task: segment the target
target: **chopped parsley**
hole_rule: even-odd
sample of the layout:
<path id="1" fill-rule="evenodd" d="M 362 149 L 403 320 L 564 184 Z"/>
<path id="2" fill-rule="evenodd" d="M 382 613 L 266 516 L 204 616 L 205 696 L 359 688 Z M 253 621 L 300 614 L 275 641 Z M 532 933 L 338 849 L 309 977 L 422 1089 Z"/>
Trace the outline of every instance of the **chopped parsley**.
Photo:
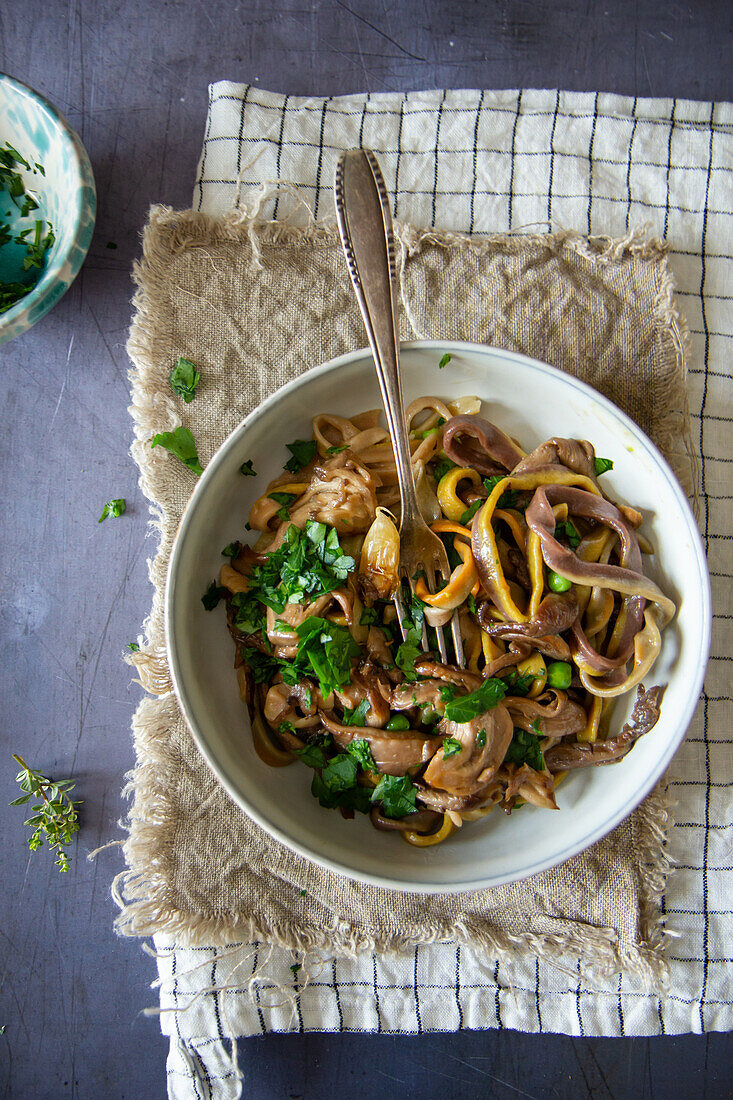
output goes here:
<path id="1" fill-rule="evenodd" d="M 460 524 L 465 526 L 469 524 L 484 502 L 484 500 L 480 499 L 471 504 L 462 514 L 459 520 Z"/>
<path id="2" fill-rule="evenodd" d="M 433 470 L 433 475 L 438 483 L 449 471 L 458 465 L 446 456 L 442 456 L 434 465 Z"/>
<path id="3" fill-rule="evenodd" d="M 452 360 L 452 356 L 448 353 L 445 353 L 441 358 L 438 365 L 439 369 L 443 369 Z"/>
<path id="4" fill-rule="evenodd" d="M 253 460 L 250 459 L 244 462 L 240 465 L 239 470 L 240 474 L 244 476 L 256 476 L 256 472 L 253 467 Z"/>
<path id="5" fill-rule="evenodd" d="M 122 498 L 117 498 L 109 501 L 104 504 L 98 523 L 102 522 L 108 517 L 119 517 L 126 511 L 126 501 Z"/>
<path id="6" fill-rule="evenodd" d="M 384 816 L 393 819 L 398 819 L 414 812 L 417 790 L 408 775 L 402 777 L 387 775 L 383 775 L 371 794 L 371 802 L 376 803 L 381 803 Z"/>
<path id="7" fill-rule="evenodd" d="M 443 754 L 444 760 L 459 753 L 463 747 L 461 742 L 455 738 L 451 737 L 446 737 L 443 742 Z"/>
<path id="8" fill-rule="evenodd" d="M 310 463 L 315 456 L 317 448 L 316 440 L 295 440 L 294 442 L 286 444 L 287 448 L 291 453 L 291 457 L 287 462 L 284 467 L 289 472 L 295 473 Z"/>
<path id="9" fill-rule="evenodd" d="M 347 750 L 365 772 L 377 772 L 378 769 L 373 757 L 369 741 L 365 739 L 356 739 L 347 746 Z"/>
<path id="10" fill-rule="evenodd" d="M 259 627 L 263 621 L 264 607 L 270 607 L 278 614 L 282 613 L 287 603 L 305 603 L 340 586 L 355 567 L 355 560 L 342 552 L 335 529 L 314 521 L 307 521 L 304 531 L 291 524 L 279 549 L 266 555 L 264 563 L 253 566 L 248 575 L 248 590 L 233 597 L 232 602 L 236 609 L 235 626 L 239 629 Z M 282 664 L 287 668 L 292 668 L 289 661 Z"/>
<path id="11" fill-rule="evenodd" d="M 450 702 L 456 698 L 457 692 L 455 685 L 451 684 L 447 684 L 440 687 L 439 691 L 441 700 L 445 703 Z"/>
<path id="12" fill-rule="evenodd" d="M 537 771 L 544 771 L 545 764 L 544 757 L 540 747 L 540 736 L 515 728 L 512 740 L 503 763 L 512 763 L 518 767 L 525 764 Z"/>
<path id="13" fill-rule="evenodd" d="M 126 648 L 132 652 L 139 652 L 140 648 L 139 644 L 135 642 L 127 643 Z"/>
<path id="14" fill-rule="evenodd" d="M 292 666 L 294 671 L 303 671 L 307 670 L 306 674 L 313 673 L 318 677 L 321 693 L 325 697 L 333 690 L 344 686 L 351 681 L 351 661 L 359 656 L 360 650 L 347 628 L 315 616 L 310 616 L 296 629 L 299 639 L 297 657 Z"/>
<path id="15" fill-rule="evenodd" d="M 274 492 L 268 494 L 268 498 L 281 505 L 276 514 L 281 520 L 286 521 L 289 519 L 289 508 L 297 498 L 298 494 L 283 492 Z"/>
<path id="16" fill-rule="evenodd" d="M 357 786 L 358 765 L 353 756 L 347 753 L 340 753 L 314 774 L 310 790 L 324 808 L 342 808 L 346 810 L 356 810 L 363 813 L 368 812 L 371 792 L 369 788 Z"/>
<path id="17" fill-rule="evenodd" d="M 213 581 L 201 599 L 205 609 L 210 612 L 217 606 L 221 599 L 225 599 L 229 594 L 228 589 L 217 585 L 216 581 Z"/>
<path id="18" fill-rule="evenodd" d="M 182 397 L 185 403 L 190 403 L 194 397 L 196 389 L 201 377 L 194 363 L 184 358 L 179 357 L 170 375 L 170 385 L 174 393 Z"/>
<path id="19" fill-rule="evenodd" d="M 189 429 L 179 425 L 173 432 L 165 432 L 156 434 L 151 441 L 151 448 L 160 445 L 179 458 L 181 462 L 199 476 L 204 472 L 199 460 L 195 442 Z"/>
<path id="20" fill-rule="evenodd" d="M 509 695 L 523 697 L 527 695 L 531 689 L 535 681 L 543 677 L 537 676 L 533 673 L 529 673 L 520 674 L 516 669 L 512 669 L 508 674 L 502 677 L 507 685 Z"/>
<path id="21" fill-rule="evenodd" d="M 478 733 L 476 737 L 476 745 L 482 748 L 485 747 L 487 738 L 486 730 L 483 727 Z"/>
<path id="22" fill-rule="evenodd" d="M 322 769 L 321 778 L 331 792 L 338 792 L 352 788 L 356 782 L 358 767 L 356 760 L 349 753 L 339 753 Z"/>
<path id="23" fill-rule="evenodd" d="M 513 489 L 507 489 L 501 495 L 495 507 L 505 509 L 511 508 L 522 511 L 526 508 L 526 504 L 519 501 L 519 493 Z M 505 479 L 509 475 L 495 475 L 483 479 L 483 484 L 490 496 L 497 484 Z"/>
<path id="24" fill-rule="evenodd" d="M 469 694 L 461 696 L 447 703 L 445 710 L 445 717 L 450 721 L 460 724 L 468 722 L 496 706 L 506 694 L 507 688 L 503 680 L 496 678 L 490 678 L 485 680 L 479 688 Z"/>
<path id="25" fill-rule="evenodd" d="M 326 452 L 329 456 L 332 456 L 340 453 L 348 449 L 349 445 L 345 443 L 344 445 L 338 446 L 335 445 L 328 448 Z"/>
<path id="26" fill-rule="evenodd" d="M 580 542 L 581 536 L 570 519 L 556 523 L 555 530 L 555 539 L 565 538 L 572 549 L 576 549 Z"/>
<path id="27" fill-rule="evenodd" d="M 369 703 L 369 699 L 365 697 L 355 708 L 345 708 L 342 721 L 344 725 L 362 726 L 365 724 L 366 716 L 370 708 Z"/>
<path id="28" fill-rule="evenodd" d="M 361 626 L 366 626 L 379 625 L 380 621 L 379 614 L 376 608 L 364 608 L 361 614 L 359 624 Z"/>
<path id="29" fill-rule="evenodd" d="M 399 645 L 395 658 L 395 663 L 408 681 L 414 681 L 417 677 L 415 666 L 415 661 L 421 652 L 422 630 L 415 627 L 409 627 L 406 632 L 406 639 Z"/>
<path id="30" fill-rule="evenodd" d="M 318 745 L 312 744 L 308 744 L 302 749 L 295 749 L 291 750 L 305 765 L 314 769 L 319 768 L 324 768 L 327 763 L 327 758 L 323 748 Z"/>
<path id="31" fill-rule="evenodd" d="M 614 464 L 611 459 L 596 456 L 594 461 L 595 475 L 599 476 L 613 468 Z"/>
<path id="32" fill-rule="evenodd" d="M 0 314 L 6 312 L 28 293 L 36 283 L 38 276 L 27 277 L 30 271 L 43 268 L 46 255 L 55 242 L 55 236 L 51 222 L 35 219 L 33 223 L 13 234 L 9 223 L 0 222 L 0 248 L 12 241 L 26 250 L 21 261 L 18 256 L 17 264 L 19 278 L 6 281 L 0 279 Z M 31 212 L 40 209 L 34 194 L 26 190 L 23 178 L 17 168 L 46 175 L 42 166 L 37 164 L 32 169 L 30 163 L 7 141 L 0 148 L 0 189 L 18 210 L 21 218 L 27 218 Z M 9 218 L 12 214 L 10 209 L 4 213 Z"/>
<path id="33" fill-rule="evenodd" d="M 278 671 L 284 671 L 284 666 L 289 666 L 288 662 L 282 661 L 270 654 L 248 645 L 241 648 L 241 655 L 248 666 L 252 675 L 253 683 L 268 683 Z"/>
<path id="34" fill-rule="evenodd" d="M 234 558 L 238 557 L 242 550 L 242 545 L 237 539 L 235 541 L 227 545 L 221 552 L 223 556 L 234 559 Z"/>

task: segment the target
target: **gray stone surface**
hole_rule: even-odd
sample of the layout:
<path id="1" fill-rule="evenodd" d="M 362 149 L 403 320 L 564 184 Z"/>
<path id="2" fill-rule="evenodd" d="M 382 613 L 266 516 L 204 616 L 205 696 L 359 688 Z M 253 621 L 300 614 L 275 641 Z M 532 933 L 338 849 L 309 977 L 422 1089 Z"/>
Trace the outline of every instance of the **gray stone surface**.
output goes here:
<path id="1" fill-rule="evenodd" d="M 129 445 L 126 339 L 131 293 L 129 271 L 150 202 L 188 205 L 205 120 L 207 82 L 221 78 L 250 81 L 298 95 L 433 87 L 556 87 L 645 95 L 732 99 L 730 3 L 539 2 L 461 3 L 409 0 L 390 4 L 335 0 L 311 3 L 112 0 L 6 0 L 0 8 L 0 68 L 40 89 L 66 113 L 89 149 L 97 180 L 100 212 L 90 257 L 71 292 L 36 328 L 0 350 L 0 570 L 0 632 L 3 653 L 0 806 L 3 841 L 0 910 L 0 1086 L 3 1097 L 164 1097 L 165 1042 L 140 1009 L 155 1002 L 153 965 L 136 943 L 114 938 L 109 883 L 122 862 L 115 848 L 88 864 L 84 853 L 118 836 L 123 776 L 133 762 L 128 722 L 139 693 L 121 659 L 124 644 L 135 637 L 151 597 L 144 563 L 153 550 Z M 241 1059 L 251 1097 L 528 1096 L 645 1097 L 731 1095 L 730 1043 L 725 1036 L 610 1041 L 488 1032 L 409 1038 L 312 1035 L 251 1040 L 242 1044 Z M 60 877 L 44 851 L 28 859 L 21 810 L 6 808 L 14 794 L 12 750 L 47 772 L 76 776 L 84 823 L 70 874 Z M 125 517 L 96 524 L 103 502 L 120 495 L 129 501 Z"/>

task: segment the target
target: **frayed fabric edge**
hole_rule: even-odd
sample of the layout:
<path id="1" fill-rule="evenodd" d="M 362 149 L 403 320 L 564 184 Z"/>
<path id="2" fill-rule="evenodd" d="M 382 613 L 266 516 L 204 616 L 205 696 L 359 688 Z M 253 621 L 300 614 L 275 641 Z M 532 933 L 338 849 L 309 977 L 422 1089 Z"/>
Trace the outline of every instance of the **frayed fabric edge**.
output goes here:
<path id="1" fill-rule="evenodd" d="M 159 932 L 174 936 L 181 946 L 226 946 L 235 941 L 258 940 L 277 945 L 303 957 L 315 952 L 320 958 L 353 957 L 362 952 L 401 953 L 422 944 L 452 942 L 483 951 L 488 957 L 510 964 L 528 953 L 562 969 L 564 959 L 580 957 L 581 976 L 600 980 L 621 972 L 646 992 L 663 992 L 669 973 L 662 951 L 667 935 L 659 904 L 671 863 L 666 853 L 666 830 L 669 819 L 669 799 L 661 784 L 637 809 L 634 823 L 639 863 L 641 907 L 638 945 L 621 944 L 616 931 L 577 924 L 572 928 L 544 933 L 507 933 L 476 917 L 435 925 L 429 935 L 416 929 L 405 928 L 377 936 L 367 927 L 346 922 L 305 930 L 295 922 L 262 923 L 254 919 L 243 921 L 236 911 L 214 917 L 173 907 L 164 870 L 167 849 L 172 840 L 172 808 L 159 774 L 175 764 L 168 733 L 176 716 L 175 697 L 170 694 L 161 698 L 143 698 L 136 712 L 133 725 L 139 763 L 129 775 L 124 794 L 136 797 L 127 821 L 123 823 L 128 833 L 123 849 L 128 867 L 114 878 L 111 895 L 121 911 L 115 922 L 115 930 L 122 936 L 147 937 Z"/>
<path id="2" fill-rule="evenodd" d="M 148 248 L 135 270 L 137 287 L 128 350 L 134 365 L 130 375 L 133 386 L 132 414 L 137 438 L 131 450 L 140 469 L 140 487 L 151 503 L 151 523 L 161 538 L 155 556 L 148 564 L 154 591 L 152 611 L 144 626 L 146 645 L 127 660 L 138 669 L 144 689 L 156 697 L 142 699 L 133 722 L 138 765 L 129 775 L 125 794 L 135 798 L 125 826 L 128 836 L 123 847 L 128 867 L 116 876 L 111 891 L 121 911 L 114 925 L 120 935 L 147 937 L 158 931 L 175 935 L 182 945 L 223 945 L 239 939 L 262 939 L 301 954 L 354 955 L 364 951 L 398 952 L 419 943 L 451 941 L 478 948 L 507 964 L 528 952 L 561 967 L 564 956 L 580 956 L 582 971 L 590 977 L 607 977 L 622 971 L 647 991 L 663 991 L 669 972 L 661 951 L 667 934 L 658 905 L 670 865 L 665 849 L 668 808 L 666 795 L 660 786 L 637 810 L 642 891 L 640 942 L 621 946 L 614 931 L 580 926 L 563 933 L 504 933 L 475 919 L 436 928 L 428 938 L 404 932 L 375 937 L 368 929 L 348 925 L 306 933 L 295 925 L 261 927 L 255 920 L 243 922 L 236 913 L 213 917 L 178 910 L 171 905 L 161 861 L 172 838 L 166 793 L 159 779 L 160 765 L 171 763 L 168 732 L 176 714 L 165 653 L 163 606 L 166 567 L 174 535 L 169 518 L 156 500 L 150 473 L 152 462 L 161 460 L 142 449 L 153 428 L 159 429 L 162 412 L 175 424 L 178 412 L 150 377 L 157 354 L 150 315 L 164 285 L 166 264 L 174 252 L 213 240 L 251 243 L 254 264 L 260 263 L 259 242 L 329 244 L 336 238 L 334 228 L 312 222 L 306 226 L 257 221 L 252 210 L 234 210 L 220 218 L 158 206 L 151 209 L 146 245 L 154 228 L 167 238 L 157 253 Z M 550 234 L 500 235 L 478 239 L 456 234 L 398 226 L 397 231 L 404 253 L 414 254 L 427 244 L 446 248 L 457 243 L 480 252 L 501 247 L 510 252 L 531 242 L 555 249 L 569 246 L 597 261 L 618 262 L 630 254 L 652 259 L 666 256 L 666 244 L 646 237 L 645 229 L 634 230 L 621 239 L 587 238 L 569 229 Z M 679 354 L 683 357 L 689 339 L 685 324 L 674 303 L 674 289 L 666 266 L 660 295 L 660 318 L 677 326 Z"/>

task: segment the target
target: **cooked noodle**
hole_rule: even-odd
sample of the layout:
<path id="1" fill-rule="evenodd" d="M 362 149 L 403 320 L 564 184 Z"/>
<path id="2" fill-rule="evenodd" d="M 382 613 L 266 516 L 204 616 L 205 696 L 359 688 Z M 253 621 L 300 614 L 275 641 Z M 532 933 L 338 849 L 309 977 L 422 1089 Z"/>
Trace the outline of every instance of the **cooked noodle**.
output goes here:
<path id="1" fill-rule="evenodd" d="M 641 556 L 652 548 L 636 531 L 643 517 L 606 495 L 600 474 L 610 467 L 587 441 L 553 438 L 526 454 L 515 440 L 481 417 L 477 396 L 448 401 L 428 396 L 412 402 L 406 413 L 421 512 L 448 550 L 452 576 L 434 593 L 419 576 L 402 631 L 393 604 L 399 569 L 399 494 L 391 440 L 375 409 L 349 418 L 327 414 L 314 416 L 311 439 L 289 445 L 294 458 L 251 507 L 247 528 L 260 533 L 253 547 L 231 544 L 220 577 L 242 697 L 249 707 L 255 751 L 276 768 L 299 759 L 312 770 L 312 792 L 326 808 L 339 808 L 345 818 L 368 812 L 375 827 L 397 831 L 412 844 L 431 847 L 497 806 L 508 813 L 525 803 L 556 810 L 555 787 L 570 769 L 619 761 L 657 721 L 662 689 L 641 686 L 660 652 L 661 632 L 676 611 L 673 604 L 643 572 Z M 435 632 L 458 610 L 467 667 L 440 663 Z M 635 687 L 639 690 L 631 719 L 617 735 L 609 730 L 615 699 Z"/>

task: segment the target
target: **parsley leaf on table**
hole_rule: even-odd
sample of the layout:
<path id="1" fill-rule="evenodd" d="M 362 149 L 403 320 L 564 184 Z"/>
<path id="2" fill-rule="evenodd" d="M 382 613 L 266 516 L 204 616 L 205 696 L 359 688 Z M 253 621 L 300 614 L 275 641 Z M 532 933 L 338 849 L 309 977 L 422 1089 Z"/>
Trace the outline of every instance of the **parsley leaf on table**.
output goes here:
<path id="1" fill-rule="evenodd" d="M 190 403 L 195 395 L 196 388 L 200 380 L 201 376 L 193 362 L 184 358 L 178 358 L 169 378 L 172 391 L 182 397 L 186 403 Z"/>
<path id="2" fill-rule="evenodd" d="M 595 475 L 599 476 L 613 468 L 614 464 L 611 459 L 596 456 L 594 461 Z"/>
<path id="3" fill-rule="evenodd" d="M 156 434 L 151 441 L 151 448 L 160 445 L 179 458 L 181 462 L 199 476 L 204 472 L 200 464 L 194 439 L 189 429 L 179 425 L 173 432 L 165 432 Z"/>
<path id="4" fill-rule="evenodd" d="M 126 502 L 124 498 L 116 498 L 105 503 L 100 517 L 98 523 L 102 522 L 108 517 L 119 517 L 126 511 Z"/>
<path id="5" fill-rule="evenodd" d="M 239 469 L 240 474 L 244 476 L 256 476 L 256 472 L 253 467 L 253 460 L 250 459 L 242 463 Z"/>

